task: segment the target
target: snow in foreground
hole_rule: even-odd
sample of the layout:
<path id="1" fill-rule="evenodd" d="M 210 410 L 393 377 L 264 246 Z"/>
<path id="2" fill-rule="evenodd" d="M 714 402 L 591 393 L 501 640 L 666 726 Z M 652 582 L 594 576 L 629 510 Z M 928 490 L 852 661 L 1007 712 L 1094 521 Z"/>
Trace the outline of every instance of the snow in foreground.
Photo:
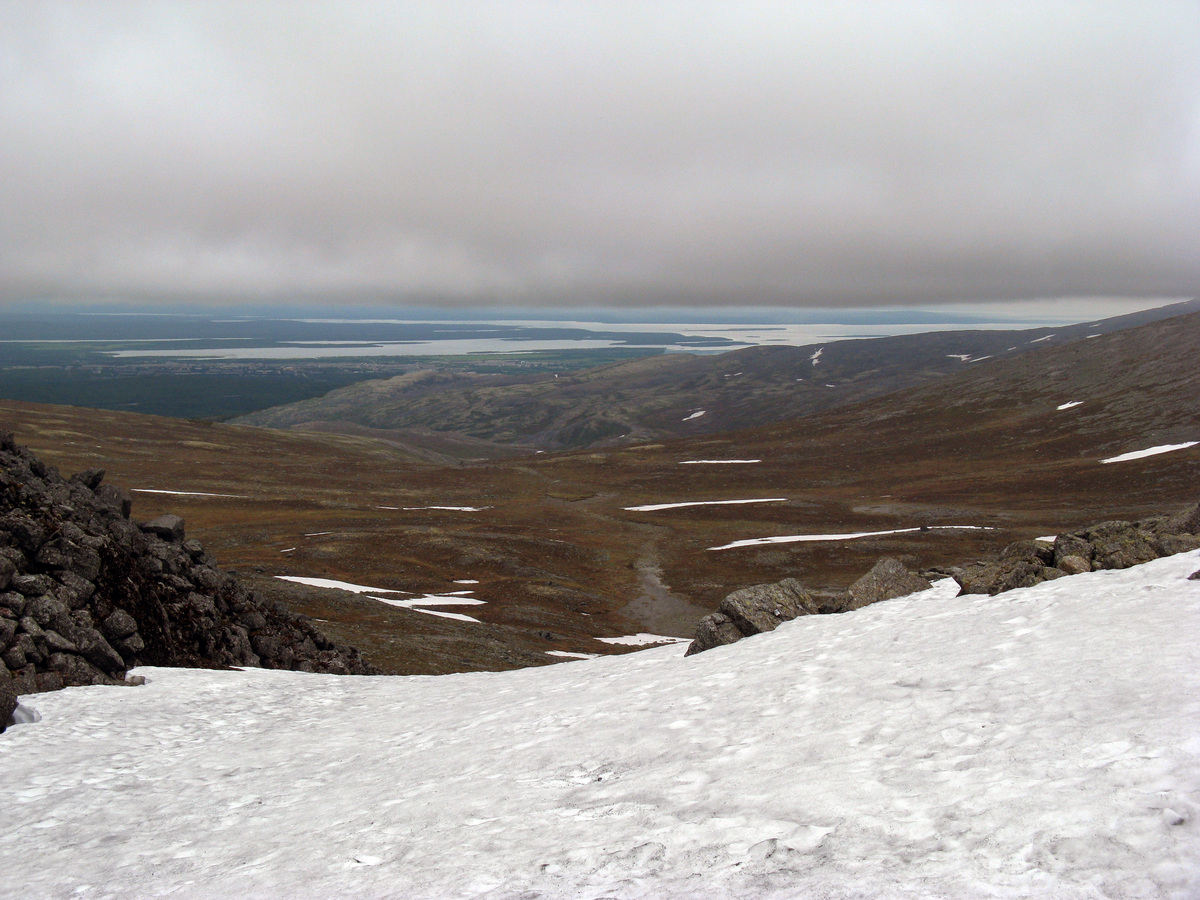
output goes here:
<path id="1" fill-rule="evenodd" d="M 1200 585 L 1185 578 L 1200 565 L 1195 552 L 1129 569 L 1073 576 L 995 597 L 952 597 L 952 585 L 843 615 L 801 618 L 767 634 L 684 659 L 681 645 L 517 672 L 405 678 L 355 678 L 260 671 L 142 670 L 150 682 L 139 688 L 80 688 L 24 698 L 42 717 L 0 735 L 0 895 L 25 897 L 570 898 L 745 897 L 998 898 L 1196 897 L 1200 887 Z"/>

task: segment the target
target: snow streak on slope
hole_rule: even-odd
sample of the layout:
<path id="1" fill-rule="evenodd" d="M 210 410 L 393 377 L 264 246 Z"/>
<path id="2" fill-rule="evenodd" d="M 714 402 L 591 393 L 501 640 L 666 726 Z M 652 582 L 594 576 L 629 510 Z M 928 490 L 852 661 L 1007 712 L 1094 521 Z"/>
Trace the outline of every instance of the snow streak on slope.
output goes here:
<path id="1" fill-rule="evenodd" d="M 1161 445 L 1127 453 L 1101 460 L 1105 464 L 1130 461 L 1188 448 L 1195 446 L 1200 442 L 1192 441 L 1173 445 Z"/>
<path id="2" fill-rule="evenodd" d="M 953 585 L 841 615 L 802 617 L 771 632 L 686 659 L 678 646 L 545 668 L 437 677 L 355 678 L 263 671 L 141 670 L 150 680 L 143 688 L 78 688 L 24 698 L 42 717 L 0 735 L 0 891 L 15 897 L 500 898 L 1009 898 L 1196 897 L 1200 890 L 1200 583 L 1185 579 L 1200 563 L 1197 551 L 1131 569 L 1078 575 L 997 596 L 950 597 Z"/>

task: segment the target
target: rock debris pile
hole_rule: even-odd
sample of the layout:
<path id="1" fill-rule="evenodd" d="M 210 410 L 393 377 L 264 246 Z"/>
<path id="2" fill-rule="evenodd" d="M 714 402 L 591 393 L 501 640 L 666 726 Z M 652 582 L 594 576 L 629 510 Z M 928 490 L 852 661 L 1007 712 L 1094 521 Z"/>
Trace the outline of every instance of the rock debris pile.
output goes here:
<path id="1" fill-rule="evenodd" d="M 303 618 L 276 604 L 262 602 L 234 577 L 218 569 L 198 541 L 186 539 L 183 520 L 170 514 L 142 524 L 130 518 L 131 496 L 125 489 L 102 483 L 104 472 L 94 468 L 65 479 L 15 442 L 11 433 L 0 432 L 0 727 L 8 723 L 17 695 L 80 685 L 124 684 L 126 670 L 137 665 L 210 667 L 247 666 L 341 674 L 371 674 L 373 670 L 355 649 L 335 645 Z"/>
<path id="2" fill-rule="evenodd" d="M 1161 557 L 1200 548 L 1200 502 L 1176 514 L 1133 522 L 1109 521 L 1058 536 L 1052 541 L 1020 541 L 1006 546 L 996 561 L 985 561 L 939 572 L 952 575 L 960 586 L 960 594 L 995 594 L 1074 574 L 1103 569 L 1123 569 Z M 897 598 L 931 587 L 927 578 L 909 572 L 898 559 L 884 557 L 865 575 L 845 590 L 833 593 L 811 593 L 792 577 L 775 584 L 757 585 L 732 592 L 722 602 L 718 611 L 703 618 L 687 651 L 687 656 L 773 629 L 783 622 L 804 615 L 841 613 L 884 600 Z M 1191 578 L 1200 579 L 1199 571 Z"/>

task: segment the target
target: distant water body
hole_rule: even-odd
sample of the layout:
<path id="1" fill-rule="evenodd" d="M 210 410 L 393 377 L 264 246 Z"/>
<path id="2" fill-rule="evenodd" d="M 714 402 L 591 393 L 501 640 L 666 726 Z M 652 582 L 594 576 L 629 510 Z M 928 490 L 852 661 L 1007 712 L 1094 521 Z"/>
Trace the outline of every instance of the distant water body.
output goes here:
<path id="1" fill-rule="evenodd" d="M 949 330 L 1009 330 L 1042 327 L 1045 323 L 999 323 L 886 325 L 842 324 L 762 325 L 564 322 L 513 322 L 469 323 L 471 329 L 494 324 L 498 334 L 462 338 L 452 328 L 443 336 L 431 336 L 425 340 L 311 341 L 287 341 L 268 346 L 249 342 L 243 346 L 119 350 L 112 354 L 118 358 L 159 357 L 225 359 L 316 359 L 320 358 L 433 356 L 519 353 L 620 348 L 661 350 L 667 352 L 719 353 L 751 346 L 772 345 L 804 346 L 857 338 L 871 338 Z M 406 325 L 419 323 L 308 320 L 307 324 Z M 578 336 L 553 339 L 538 337 L 539 333 L 564 329 L 578 330 Z M 468 323 L 436 323 L 442 325 L 467 325 Z"/>
<path id="2" fill-rule="evenodd" d="M 6 343 L 108 343 L 100 352 L 119 359 L 156 358 L 229 360 L 491 355 L 551 351 L 623 349 L 699 353 L 717 353 L 757 345 L 816 345 L 853 338 L 869 338 L 952 330 L 1009 330 L 1062 326 L 1079 320 L 1048 316 L 960 321 L 933 321 L 918 315 L 912 323 L 896 322 L 894 314 L 882 321 L 775 323 L 615 322 L 501 318 L 458 321 L 396 318 L 242 317 L 192 315 L 59 313 L 5 318 Z"/>

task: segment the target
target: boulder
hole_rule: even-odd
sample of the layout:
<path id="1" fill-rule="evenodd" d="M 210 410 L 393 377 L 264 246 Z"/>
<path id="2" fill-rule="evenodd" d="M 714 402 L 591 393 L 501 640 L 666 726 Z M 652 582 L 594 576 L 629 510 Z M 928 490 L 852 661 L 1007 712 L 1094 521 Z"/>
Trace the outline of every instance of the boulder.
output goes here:
<path id="1" fill-rule="evenodd" d="M 13 576 L 16 572 L 16 566 L 14 562 L 6 556 L 0 556 L 0 591 L 6 590 L 10 584 Z"/>
<path id="2" fill-rule="evenodd" d="M 106 473 L 105 469 L 95 468 L 89 468 L 73 475 L 68 481 L 80 484 L 94 492 L 100 485 Z"/>
<path id="3" fill-rule="evenodd" d="M 1091 571 L 1091 563 L 1080 556 L 1076 555 L 1067 555 L 1057 560 L 1056 568 L 1068 575 L 1073 575 L 1080 574 Z"/>
<path id="4" fill-rule="evenodd" d="M 902 597 L 919 591 L 928 589 L 931 585 L 929 581 L 908 571 L 900 561 L 891 557 L 881 557 L 869 572 L 851 585 L 848 590 L 852 602 L 846 609 L 856 609 L 873 603 Z"/>
<path id="5" fill-rule="evenodd" d="M 1068 556 L 1076 557 L 1086 562 L 1089 568 L 1084 571 L 1090 571 L 1093 554 L 1092 545 L 1081 534 L 1058 534 L 1053 545 L 1053 565 L 1062 569 L 1061 561 Z"/>
<path id="6" fill-rule="evenodd" d="M 1200 570 L 1197 571 L 1188 576 L 1188 580 L 1200 581 Z"/>
<path id="7" fill-rule="evenodd" d="M 1180 553 L 1200 549 L 1200 535 L 1166 533 L 1158 535 L 1155 539 L 1155 548 L 1161 556 L 1170 556 Z"/>
<path id="8" fill-rule="evenodd" d="M 105 637 L 111 640 L 127 638 L 137 632 L 137 621 L 125 611 L 117 609 L 102 623 L 101 630 Z"/>
<path id="9" fill-rule="evenodd" d="M 1097 569 L 1123 569 L 1158 558 L 1159 554 L 1155 546 L 1156 536 L 1151 532 L 1140 529 L 1132 523 L 1121 521 L 1109 521 L 1091 527 L 1083 533 L 1093 547 L 1093 567 Z"/>
<path id="10" fill-rule="evenodd" d="M 995 595 L 1015 588 L 1032 586 L 1044 580 L 1043 572 L 1046 568 L 1040 561 L 1018 558 L 1001 562 L 980 564 L 965 568 L 961 574 L 954 577 L 960 586 L 960 595 L 975 594 L 984 594 Z"/>
<path id="11" fill-rule="evenodd" d="M 1200 503 L 1196 503 L 1174 515 L 1167 518 L 1159 530 L 1163 533 L 1200 535 Z"/>
<path id="12" fill-rule="evenodd" d="M 689 656 L 715 647 L 736 642 L 744 636 L 742 633 L 724 613 L 718 612 L 706 616 L 701 619 L 692 642 L 684 655 Z"/>
<path id="13" fill-rule="evenodd" d="M 100 505 L 121 518 L 127 520 L 130 516 L 132 508 L 132 497 L 128 490 L 110 484 L 103 484 L 95 492 L 96 499 Z"/>
<path id="14" fill-rule="evenodd" d="M 816 609 L 811 597 L 794 578 L 787 578 L 775 584 L 757 585 L 732 592 L 722 602 L 719 608 L 738 628 L 745 636 L 772 631 L 780 624 L 800 616 L 815 613 Z"/>
<path id="15" fill-rule="evenodd" d="M 184 520 L 177 515 L 165 514 L 139 526 L 143 532 L 157 536 L 166 541 L 176 544 L 183 544 L 185 532 Z"/>

